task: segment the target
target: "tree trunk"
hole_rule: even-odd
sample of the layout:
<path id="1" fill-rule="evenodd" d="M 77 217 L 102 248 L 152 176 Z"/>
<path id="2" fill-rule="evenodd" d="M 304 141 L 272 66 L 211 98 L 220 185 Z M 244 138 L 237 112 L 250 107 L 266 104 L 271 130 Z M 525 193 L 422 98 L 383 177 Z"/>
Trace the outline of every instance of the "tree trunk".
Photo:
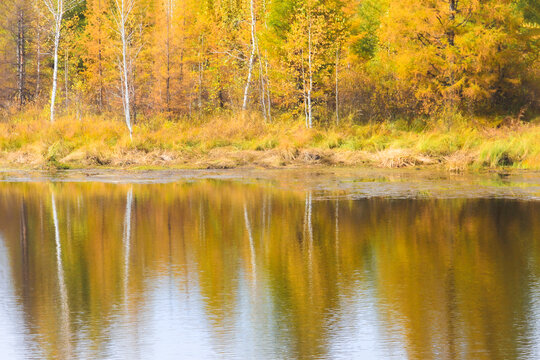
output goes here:
<path id="1" fill-rule="evenodd" d="M 304 61 L 304 57 L 303 50 L 301 50 L 301 61 L 302 81 L 302 92 L 304 103 L 305 123 L 307 128 L 309 128 L 309 124 L 308 109 L 307 100 L 306 81 L 305 72 Z"/>
<path id="2" fill-rule="evenodd" d="M 339 125 L 339 73 L 339 58 L 340 60 L 339 53 L 340 49 L 338 44 L 338 46 L 336 49 L 336 53 L 335 74 L 335 103 L 336 121 L 336 125 Z"/>
<path id="3" fill-rule="evenodd" d="M 100 20 L 98 27 L 98 72 L 99 78 L 100 84 L 99 82 L 98 99 L 98 113 L 101 114 L 103 110 L 103 101 L 104 95 L 103 86 L 104 88 L 103 79 L 103 73 L 102 54 L 102 50 L 101 25 L 102 25 Z M 101 13 L 101 0 L 99 0 L 98 5 L 99 10 Z"/>
<path id="4" fill-rule="evenodd" d="M 251 79 L 252 75 L 254 58 L 256 49 L 256 37 L 255 30 L 256 21 L 254 11 L 254 0 L 250 0 L 251 25 L 251 52 L 249 61 L 248 66 L 248 75 L 244 93 L 243 103 L 242 110 L 247 110 L 247 104 Z"/>
<path id="5" fill-rule="evenodd" d="M 452 28 L 448 30 L 447 36 L 449 45 L 454 47 L 455 41 L 455 33 L 453 27 L 454 26 L 453 22 L 455 19 L 455 14 L 457 11 L 457 1 L 459 0 L 449 0 L 449 8 L 450 12 L 449 19 L 450 19 L 452 23 L 451 24 Z"/>
<path id="6" fill-rule="evenodd" d="M 185 26 L 186 22 L 185 19 L 185 15 L 184 13 L 183 18 L 182 39 L 182 43 L 180 51 L 180 61 L 179 68 L 180 66 L 179 73 L 179 82 L 181 85 L 184 79 L 184 55 L 185 35 Z"/>
<path id="7" fill-rule="evenodd" d="M 69 105 L 69 54 L 67 48 L 65 53 L 64 68 L 64 76 L 65 96 L 65 108 L 66 112 L 67 112 Z"/>
<path id="8" fill-rule="evenodd" d="M 309 86 L 307 92 L 307 100 L 308 122 L 308 128 L 312 128 L 313 123 L 312 110 L 312 98 L 313 82 L 312 59 L 312 45 L 311 22 L 311 14 L 309 14 L 308 25 L 308 60 L 309 82 Z"/>
<path id="9" fill-rule="evenodd" d="M 266 51 L 265 52 L 265 57 L 264 55 L 265 65 L 265 76 L 266 92 L 267 106 L 268 120 L 271 124 L 272 121 L 271 104 L 270 87 L 270 84 L 268 68 L 269 68 L 268 61 L 268 57 Z M 263 12 L 265 15 L 265 19 L 264 24 L 266 31 L 268 28 L 266 18 L 266 2 L 267 1 L 263 0 Z"/>
<path id="10" fill-rule="evenodd" d="M 37 47 L 36 54 L 36 86 L 34 98 L 36 100 L 38 100 L 41 89 L 41 24 L 41 18 L 40 14 L 39 9 L 37 9 L 38 17 L 37 21 L 36 38 L 36 43 Z"/>
<path id="11" fill-rule="evenodd" d="M 201 48 L 199 52 L 198 67 L 199 72 L 198 77 L 198 106 L 199 112 L 202 111 L 202 100 L 203 88 L 202 90 L 203 82 L 203 67 L 204 45 L 204 36 L 201 36 Z"/>
<path id="12" fill-rule="evenodd" d="M 166 20 L 167 22 L 166 26 L 167 26 L 166 54 L 167 69 L 166 82 L 166 102 L 167 112 L 170 119 L 170 102 L 171 98 L 170 93 L 170 38 L 171 22 L 172 4 L 172 0 L 167 0 Z"/>
<path id="13" fill-rule="evenodd" d="M 120 11 L 120 32 L 122 44 L 122 67 L 123 93 L 123 100 L 124 109 L 125 121 L 129 131 L 130 139 L 132 139 L 132 128 L 131 124 L 130 103 L 130 95 L 128 79 L 129 71 L 128 72 L 127 55 L 128 49 L 126 29 L 126 12 L 125 7 L 124 0 L 121 0 L 121 9 L 117 9 Z"/>
<path id="14" fill-rule="evenodd" d="M 63 10 L 59 8 L 58 13 L 55 17 L 55 25 L 54 48 L 54 56 L 53 79 L 52 88 L 51 92 L 50 113 L 50 120 L 52 124 L 55 119 L 55 105 L 57 88 L 58 68 L 58 55 L 60 36 L 62 16 L 63 16 Z"/>
<path id="15" fill-rule="evenodd" d="M 257 46 L 257 52 L 259 67 L 260 92 L 261 109 L 262 111 L 265 122 L 268 122 L 265 90 L 265 82 L 262 61 L 259 48 Z"/>
<path id="16" fill-rule="evenodd" d="M 17 90 L 18 102 L 19 110 L 21 110 L 24 104 L 25 98 L 25 93 L 24 95 L 26 73 L 25 68 L 26 63 L 25 42 L 25 18 L 23 9 L 19 9 L 18 13 L 17 22 L 17 74 L 18 72 Z"/>
<path id="17" fill-rule="evenodd" d="M 272 108 L 270 90 L 270 84 L 268 72 L 268 60 L 265 54 L 265 76 L 266 82 L 265 80 L 266 86 L 266 92 L 267 104 L 268 120 L 271 124 L 272 120 Z"/>

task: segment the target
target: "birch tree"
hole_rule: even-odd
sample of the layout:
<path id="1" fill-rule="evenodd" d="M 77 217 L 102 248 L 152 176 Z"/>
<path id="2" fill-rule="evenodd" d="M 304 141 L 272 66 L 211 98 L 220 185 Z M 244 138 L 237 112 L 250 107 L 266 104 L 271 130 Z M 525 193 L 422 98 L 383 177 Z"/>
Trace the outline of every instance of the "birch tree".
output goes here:
<path id="1" fill-rule="evenodd" d="M 132 34 L 129 32 L 128 27 L 129 21 L 136 4 L 136 0 L 114 0 L 113 15 L 116 27 L 116 33 L 120 36 L 121 44 L 121 59 L 119 62 L 119 67 L 121 78 L 121 89 L 123 104 L 124 114 L 126 125 L 129 131 L 130 137 L 132 140 L 132 129 L 130 107 L 131 107 L 130 100 L 130 71 L 128 59 L 129 55 L 129 41 Z"/>
<path id="2" fill-rule="evenodd" d="M 53 74 L 50 107 L 50 121 L 54 123 L 55 115 L 55 103 L 57 90 L 58 70 L 58 56 L 62 24 L 65 14 L 77 6 L 80 0 L 43 0 L 44 3 L 51 15 L 53 22 L 54 43 L 53 58 L 54 59 Z"/>
<path id="3" fill-rule="evenodd" d="M 257 47 L 256 40 L 256 20 L 254 6 L 254 0 L 250 0 L 250 8 L 251 20 L 250 24 L 251 36 L 251 51 L 249 60 L 248 65 L 248 75 L 245 87 L 243 100 L 243 104 L 242 109 L 245 110 L 247 109 L 247 104 L 249 92 L 249 89 L 251 81 L 253 69 L 254 60 Z"/>
<path id="4" fill-rule="evenodd" d="M 264 103 L 264 97 L 266 97 L 266 104 L 265 111 L 266 109 L 265 119 L 272 123 L 272 108 L 270 92 L 269 64 L 268 55 L 265 50 L 264 59 L 264 75 L 263 77 L 261 68 L 261 84 L 264 84 L 262 91 L 266 94 L 263 94 L 263 105 Z M 266 0 L 263 0 L 264 29 L 268 33 L 268 24 L 267 20 L 268 16 L 267 11 Z"/>

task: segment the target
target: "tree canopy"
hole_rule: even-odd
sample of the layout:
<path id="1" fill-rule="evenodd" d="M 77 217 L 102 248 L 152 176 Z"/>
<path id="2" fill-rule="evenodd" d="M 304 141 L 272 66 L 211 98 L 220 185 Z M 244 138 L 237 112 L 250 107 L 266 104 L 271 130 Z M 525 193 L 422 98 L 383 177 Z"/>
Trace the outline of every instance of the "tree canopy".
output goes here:
<path id="1" fill-rule="evenodd" d="M 58 52 L 58 94 L 55 100 L 58 111 L 65 113 L 108 113 L 120 116 L 127 105 L 129 117 L 134 121 L 158 114 L 176 118 L 242 110 L 245 96 L 249 111 L 261 111 L 266 119 L 306 117 L 318 124 L 332 123 L 341 117 L 360 122 L 434 114 L 445 109 L 474 113 L 539 112 L 540 105 L 540 4 L 532 0 L 251 0 L 131 0 L 132 8 L 125 20 L 125 48 L 118 24 L 118 0 L 87 0 L 72 3 L 62 20 Z M 48 14 L 47 2 L 42 0 L 4 0 L 0 12 L 0 107 L 6 112 L 19 111 L 31 105 L 48 109 L 54 73 L 54 21 Z M 125 65 L 120 61 L 124 51 L 126 58 Z"/>

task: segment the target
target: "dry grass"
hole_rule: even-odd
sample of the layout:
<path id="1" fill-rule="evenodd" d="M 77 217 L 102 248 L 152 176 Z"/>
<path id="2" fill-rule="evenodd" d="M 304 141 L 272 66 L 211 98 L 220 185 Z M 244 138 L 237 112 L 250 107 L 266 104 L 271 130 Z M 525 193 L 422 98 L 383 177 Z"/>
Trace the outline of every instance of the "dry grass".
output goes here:
<path id="1" fill-rule="evenodd" d="M 462 171 L 472 168 L 488 168 L 511 167 L 527 169 L 540 169 L 540 125 L 511 122 L 511 126 L 493 124 L 476 118 L 457 122 L 451 126 L 433 121 L 432 126 L 418 130 L 398 122 L 363 125 L 344 124 L 341 128 L 306 129 L 302 121 L 266 124 L 256 116 L 246 114 L 238 117 L 225 116 L 194 122 L 187 120 L 171 121 L 161 118 L 153 118 L 135 126 L 132 142 L 122 122 L 101 117 L 88 117 L 80 121 L 67 117 L 61 118 L 52 125 L 34 115 L 22 116 L 18 119 L 0 123 L 0 165 L 15 168 L 79 168 L 102 167 L 127 168 L 141 167 L 156 168 L 230 168 L 246 166 L 269 168 L 310 165 L 331 166 L 374 166 L 385 167 L 440 166 L 452 171 Z"/>
<path id="2" fill-rule="evenodd" d="M 373 155 L 373 162 L 377 165 L 382 167 L 393 168 L 398 168 L 433 164 L 437 162 L 434 158 L 417 153 L 411 149 L 386 149 L 378 152 Z"/>

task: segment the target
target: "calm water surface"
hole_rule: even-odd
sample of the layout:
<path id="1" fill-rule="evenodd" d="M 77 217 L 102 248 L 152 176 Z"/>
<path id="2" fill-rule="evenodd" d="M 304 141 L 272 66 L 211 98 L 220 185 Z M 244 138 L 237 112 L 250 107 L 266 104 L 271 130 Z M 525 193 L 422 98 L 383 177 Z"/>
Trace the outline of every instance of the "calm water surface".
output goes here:
<path id="1" fill-rule="evenodd" d="M 8 359 L 50 358 L 115 359 L 335 359 L 525 359 L 540 358 L 540 175 L 466 177 L 406 172 L 380 173 L 309 173 L 298 171 L 268 175 L 233 173 L 151 173 L 130 178 L 106 174 L 48 177 L 43 175 L 7 174 L 0 186 L 0 357 Z"/>

